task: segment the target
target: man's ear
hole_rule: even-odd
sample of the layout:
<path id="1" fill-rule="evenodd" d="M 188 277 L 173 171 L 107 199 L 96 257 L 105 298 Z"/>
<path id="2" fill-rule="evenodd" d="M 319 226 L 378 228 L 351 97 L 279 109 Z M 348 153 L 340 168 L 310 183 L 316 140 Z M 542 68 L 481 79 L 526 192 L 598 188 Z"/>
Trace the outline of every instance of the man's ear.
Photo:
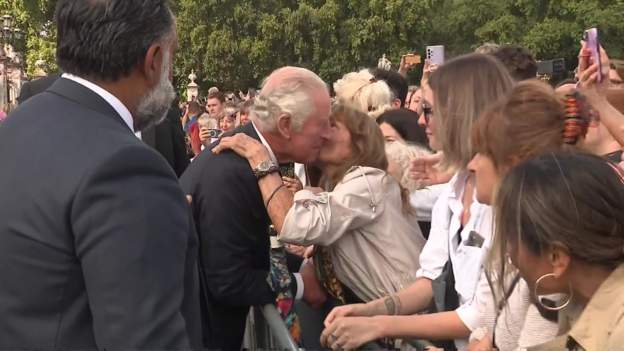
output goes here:
<path id="1" fill-rule="evenodd" d="M 154 86 L 159 82 L 161 74 L 161 69 L 165 55 L 165 48 L 160 44 L 152 44 L 147 51 L 142 65 L 141 66 L 143 75 L 150 86 Z"/>
<path id="2" fill-rule="evenodd" d="M 287 140 L 291 140 L 292 130 L 292 119 L 290 115 L 285 113 L 282 113 L 278 118 L 277 127 L 277 131 L 281 136 Z"/>
<path id="3" fill-rule="evenodd" d="M 552 265 L 552 271 L 556 278 L 560 278 L 566 274 L 571 262 L 571 258 L 568 250 L 562 246 L 558 245 L 554 245 L 550 250 L 549 257 L 550 264 Z"/>
<path id="4" fill-rule="evenodd" d="M 398 109 L 403 108 L 403 106 L 400 99 L 396 98 L 392 103 L 393 107 Z"/>

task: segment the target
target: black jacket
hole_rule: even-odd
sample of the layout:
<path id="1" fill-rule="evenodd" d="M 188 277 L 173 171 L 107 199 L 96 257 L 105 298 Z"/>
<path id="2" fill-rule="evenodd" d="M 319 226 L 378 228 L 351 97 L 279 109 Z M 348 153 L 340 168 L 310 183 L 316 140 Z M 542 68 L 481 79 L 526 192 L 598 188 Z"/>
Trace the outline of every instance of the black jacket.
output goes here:
<path id="1" fill-rule="evenodd" d="M 269 268 L 269 245 L 268 228 L 270 221 L 255 177 L 247 161 L 229 150 L 215 156 L 208 148 L 193 161 L 181 179 L 182 189 L 193 197 L 193 214 L 200 239 L 200 259 L 207 289 L 203 290 L 202 299 L 204 334 L 204 346 L 210 349 L 239 350 L 242 342 L 247 314 L 250 306 L 275 302 L 275 295 L 266 282 Z M 259 138 L 251 123 L 234 131 L 242 132 L 258 140 Z M 292 278 L 292 288 L 296 291 L 296 282 Z"/>
<path id="2" fill-rule="evenodd" d="M 186 142 L 179 118 L 181 114 L 178 107 L 174 105 L 168 112 L 167 117 L 159 124 L 142 132 L 142 139 L 150 146 L 157 150 L 165 159 L 172 168 L 178 177 L 184 172 L 189 163 L 189 159 L 186 153 Z M 23 84 L 18 99 L 18 103 L 21 104 L 25 102 L 30 98 L 47 90 L 56 80 L 60 78 L 60 74 L 54 74 L 49 76 L 40 78 Z"/>
<path id="3" fill-rule="evenodd" d="M 172 168 L 178 177 L 181 176 L 189 165 L 189 159 L 187 154 L 185 137 L 182 128 L 180 120 L 180 110 L 176 107 L 172 107 L 169 111 L 166 118 L 162 122 L 155 126 L 145 130 L 142 133 L 142 140 L 147 144 L 157 150 L 165 159 Z"/>
<path id="4" fill-rule="evenodd" d="M 30 98 L 47 90 L 61 75 L 57 73 L 30 81 L 23 84 L 20 90 L 20 94 L 17 99 L 19 104 L 23 103 Z"/>
<path id="5" fill-rule="evenodd" d="M 78 350 L 95 349 L 174 349 L 200 347 L 201 335 L 197 266 L 197 241 L 187 203 L 174 174 L 160 155 L 137 139 L 121 118 L 105 100 L 80 84 L 61 78 L 50 89 L 19 106 L 0 127 L 0 192 L 0 349 Z"/>

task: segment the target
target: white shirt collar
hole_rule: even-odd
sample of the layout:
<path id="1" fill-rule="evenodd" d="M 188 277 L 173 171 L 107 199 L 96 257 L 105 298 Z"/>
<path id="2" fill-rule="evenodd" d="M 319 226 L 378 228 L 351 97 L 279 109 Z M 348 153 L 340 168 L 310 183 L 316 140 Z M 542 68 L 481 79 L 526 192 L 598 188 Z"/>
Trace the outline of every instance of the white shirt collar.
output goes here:
<path id="1" fill-rule="evenodd" d="M 134 128 L 132 115 L 125 105 L 115 96 L 99 86 L 89 81 L 74 75 L 66 73 L 62 73 L 62 78 L 68 79 L 82 85 L 95 93 L 101 97 L 112 106 L 114 110 L 118 113 L 133 133 L 135 132 Z"/>
<path id="2" fill-rule="evenodd" d="M 253 127 L 258 135 L 262 144 L 267 148 L 272 162 L 273 162 L 278 165 L 279 165 L 279 163 L 271 147 L 262 134 L 258 129 L 253 121 L 251 123 Z"/>

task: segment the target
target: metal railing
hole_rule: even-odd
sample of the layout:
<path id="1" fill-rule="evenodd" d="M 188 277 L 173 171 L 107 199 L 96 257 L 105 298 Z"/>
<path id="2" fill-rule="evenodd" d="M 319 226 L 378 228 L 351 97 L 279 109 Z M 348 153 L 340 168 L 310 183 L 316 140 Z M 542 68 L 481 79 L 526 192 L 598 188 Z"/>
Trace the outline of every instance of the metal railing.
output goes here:
<path id="1" fill-rule="evenodd" d="M 297 351 L 300 349 L 292 338 L 276 307 L 272 304 L 268 304 L 263 306 L 256 306 L 251 309 L 247 323 L 245 339 L 244 345 L 251 351 L 273 349 Z"/>

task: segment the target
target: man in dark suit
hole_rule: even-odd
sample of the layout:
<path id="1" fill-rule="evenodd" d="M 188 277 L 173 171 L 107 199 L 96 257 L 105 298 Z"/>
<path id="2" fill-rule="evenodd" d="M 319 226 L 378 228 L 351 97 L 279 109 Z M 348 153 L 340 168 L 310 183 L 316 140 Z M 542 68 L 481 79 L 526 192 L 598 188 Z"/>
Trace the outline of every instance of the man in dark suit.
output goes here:
<path id="1" fill-rule="evenodd" d="M 154 126 L 146 129 L 142 131 L 141 138 L 146 144 L 152 147 L 162 155 L 172 168 L 178 177 L 181 176 L 188 166 L 190 161 L 187 154 L 186 143 L 184 133 L 180 121 L 181 112 L 175 101 L 166 116 L 166 118 L 161 122 Z"/>
<path id="2" fill-rule="evenodd" d="M 21 86 L 19 97 L 17 98 L 18 104 L 22 104 L 31 97 L 43 92 L 49 88 L 60 76 L 58 73 L 43 77 L 25 83 Z"/>
<path id="3" fill-rule="evenodd" d="M 0 164 L 6 165 L 0 173 L 0 331 L 0 349 L 62 350 L 185 349 L 201 347 L 201 325 L 197 268 L 197 242 L 188 205 L 173 173 L 161 156 L 138 139 L 133 133 L 155 123 L 165 115 L 175 95 L 169 80 L 173 53 L 177 44 L 173 16 L 165 0 L 59 0 L 56 12 L 58 39 L 57 60 L 64 73 L 49 89 L 19 106 L 0 128 Z"/>
<path id="4" fill-rule="evenodd" d="M 153 126 L 142 131 L 141 136 L 142 140 L 147 144 L 158 151 L 167 161 L 179 178 L 188 166 L 189 160 L 186 150 L 185 138 L 179 121 L 181 113 L 176 102 L 174 102 L 165 119 L 161 122 Z M 22 104 L 32 97 L 45 91 L 62 75 L 54 74 L 49 76 L 41 78 L 25 83 L 22 87 L 18 99 L 18 103 Z"/>
<path id="5" fill-rule="evenodd" d="M 247 160 L 231 152 L 226 152 L 216 155 L 209 151 L 202 152 L 189 167 L 181 179 L 182 188 L 193 198 L 193 214 L 200 239 L 201 272 L 207 283 L 202 295 L 202 311 L 204 330 L 204 346 L 209 349 L 236 350 L 240 349 L 243 337 L 246 317 L 250 306 L 275 303 L 276 295 L 267 282 L 269 271 L 269 240 L 268 229 L 270 221 L 258 183 L 261 174 L 277 171 L 277 164 L 293 161 L 307 163 L 315 160 L 329 132 L 329 120 L 330 100 L 326 84 L 316 74 L 301 68 L 287 67 L 278 70 L 270 75 L 250 114 L 253 122 L 234 131 L 244 133 L 264 143 L 274 156 L 264 171 L 259 169 L 252 170 Z M 292 294 L 316 306 L 324 301 L 324 295 L 310 266 L 305 266 L 300 275 L 296 273 L 290 276 Z"/>

